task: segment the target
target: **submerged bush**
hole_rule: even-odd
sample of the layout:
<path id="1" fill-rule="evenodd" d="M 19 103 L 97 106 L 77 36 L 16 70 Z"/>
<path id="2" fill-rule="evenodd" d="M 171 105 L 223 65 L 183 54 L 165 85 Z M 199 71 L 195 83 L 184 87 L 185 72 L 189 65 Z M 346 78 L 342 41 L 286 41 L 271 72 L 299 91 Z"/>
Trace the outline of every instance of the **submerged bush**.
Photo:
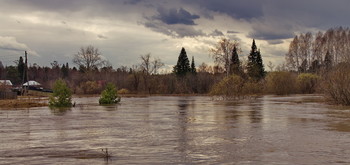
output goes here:
<path id="1" fill-rule="evenodd" d="M 85 81 L 87 82 L 82 82 L 79 87 L 80 91 L 84 94 L 97 94 L 101 92 L 101 86 L 98 82 L 94 81 Z"/>
<path id="2" fill-rule="evenodd" d="M 119 92 L 116 93 L 121 94 L 129 94 L 131 92 L 127 89 L 124 88 L 117 91 Z"/>
<path id="3" fill-rule="evenodd" d="M 118 97 L 117 91 L 115 85 L 111 84 L 113 83 L 108 83 L 105 89 L 105 90 L 102 91 L 101 96 L 99 100 L 99 104 L 114 104 L 120 102 L 120 97 Z"/>
<path id="4" fill-rule="evenodd" d="M 303 73 L 299 75 L 298 76 L 297 80 L 299 89 L 301 93 L 306 94 L 310 94 L 315 92 L 319 81 L 320 77 L 314 74 L 308 73 Z"/>
<path id="5" fill-rule="evenodd" d="M 53 90 L 53 94 L 50 96 L 49 101 L 49 106 L 54 107 L 71 107 L 72 105 L 71 99 L 72 95 L 72 94 L 71 90 L 70 90 L 65 82 L 61 79 L 59 79 L 54 83 Z"/>
<path id="6" fill-rule="evenodd" d="M 211 95 L 219 95 L 229 97 L 239 98 L 239 97 L 243 96 L 244 79 L 243 79 L 239 76 L 235 75 L 231 75 L 226 77 L 218 83 L 214 85 L 210 92 Z"/>
<path id="7" fill-rule="evenodd" d="M 297 92 L 296 87 L 296 76 L 294 73 L 288 72 L 278 71 L 280 72 L 272 72 L 267 75 L 266 80 L 266 88 L 268 93 L 279 95 L 285 95 L 292 94 Z"/>
<path id="8" fill-rule="evenodd" d="M 322 85 L 323 91 L 326 97 L 332 101 L 337 104 L 346 105 L 350 105 L 350 64 L 346 63 L 342 63 L 337 66 L 331 71 L 328 74 L 325 78 Z"/>
<path id="9" fill-rule="evenodd" d="M 243 90 L 243 94 L 245 95 L 254 96 L 263 94 L 264 88 L 264 82 L 265 84 L 264 80 L 257 81 L 253 80 L 251 80 L 249 81 L 244 83 Z"/>

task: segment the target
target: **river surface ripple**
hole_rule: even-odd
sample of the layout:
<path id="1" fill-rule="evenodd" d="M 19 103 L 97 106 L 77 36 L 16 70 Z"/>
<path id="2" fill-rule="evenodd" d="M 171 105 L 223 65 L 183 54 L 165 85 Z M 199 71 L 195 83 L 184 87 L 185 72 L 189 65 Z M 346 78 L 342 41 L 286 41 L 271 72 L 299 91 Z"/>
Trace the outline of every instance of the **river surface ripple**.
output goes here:
<path id="1" fill-rule="evenodd" d="M 156 96 L 140 98 L 122 98 L 122 102 L 115 106 L 98 106 L 97 97 L 81 98 L 73 98 L 77 106 L 67 110 L 52 110 L 46 107 L 21 110 L 0 110 L 0 164 L 104 164 L 250 164 L 254 165 L 277 164 L 350 164 L 350 108 L 337 108 L 321 102 L 322 97 L 313 95 L 295 95 L 286 97 L 266 96 L 252 100 L 236 101 L 225 101 L 202 96 L 186 97 Z M 110 157 L 106 158 L 105 151 L 107 147 Z"/>

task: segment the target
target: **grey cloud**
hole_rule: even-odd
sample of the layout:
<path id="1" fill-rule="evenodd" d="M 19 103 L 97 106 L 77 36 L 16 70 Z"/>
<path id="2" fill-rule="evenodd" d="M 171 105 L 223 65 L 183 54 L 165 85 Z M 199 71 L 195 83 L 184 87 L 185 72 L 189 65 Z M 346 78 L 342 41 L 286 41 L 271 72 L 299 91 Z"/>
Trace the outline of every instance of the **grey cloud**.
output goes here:
<path id="1" fill-rule="evenodd" d="M 273 40 L 286 39 L 294 37 L 294 33 L 292 32 L 284 32 L 286 33 L 276 31 L 275 33 L 273 30 L 269 31 L 257 30 L 250 33 L 249 33 L 248 37 L 263 40 Z"/>
<path id="2" fill-rule="evenodd" d="M 265 4 L 265 8 L 264 12 L 267 17 L 272 17 L 278 21 L 287 22 L 287 21 L 293 24 L 296 24 L 303 27 L 320 28 L 328 29 L 335 26 L 344 25 L 349 25 L 348 16 L 350 14 L 349 5 L 349 0 L 324 1 L 314 0 L 301 1 L 303 0 L 295 1 L 287 1 L 271 0 L 270 3 Z"/>
<path id="3" fill-rule="evenodd" d="M 143 0 L 125 0 L 124 3 L 124 4 L 128 4 L 133 5 L 137 4 Z"/>
<path id="4" fill-rule="evenodd" d="M 0 36 L 0 49 L 8 50 L 19 51 L 24 51 L 28 49 L 27 45 L 26 45 L 22 43 L 17 42 L 15 38 L 13 37 L 4 37 Z"/>
<path id="5" fill-rule="evenodd" d="M 161 21 L 164 23 L 171 25 L 175 24 L 194 25 L 195 25 L 194 20 L 200 18 L 200 16 L 195 14 L 191 14 L 191 13 L 182 8 L 181 8 L 178 10 L 174 8 L 168 9 L 162 8 L 164 7 L 159 7 L 157 11 L 158 11 L 159 15 L 154 16 L 153 18 Z"/>
<path id="6" fill-rule="evenodd" d="M 91 3 L 94 0 L 80 1 L 64 1 L 64 4 L 62 1 L 50 0 L 4 0 L 7 2 L 4 4 L 8 4 L 12 6 L 16 6 L 17 8 L 13 10 L 16 10 L 21 11 L 21 9 L 26 8 L 30 8 L 42 11 L 49 11 L 72 10 L 72 11 L 80 9 L 84 7 L 84 6 L 81 2 Z M 14 9 L 12 8 L 11 8 L 12 10 Z"/>
<path id="7" fill-rule="evenodd" d="M 100 39 L 108 39 L 108 37 L 101 34 L 100 34 L 96 36 Z"/>
<path id="8" fill-rule="evenodd" d="M 149 22 L 144 23 L 144 26 L 156 32 L 162 33 L 169 36 L 177 38 L 190 37 L 202 36 L 207 35 L 204 33 L 200 30 L 195 30 L 193 26 L 181 25 L 182 24 L 176 25 L 171 25 L 165 24 L 161 22 L 151 21 L 147 21 Z"/>
<path id="9" fill-rule="evenodd" d="M 247 36 L 251 38 L 263 40 L 267 40 L 270 44 L 278 44 L 282 42 L 281 40 L 290 38 L 294 37 L 293 25 L 289 24 L 290 23 L 279 22 L 275 20 L 267 19 L 264 19 L 260 20 L 256 20 L 252 22 L 252 30 Z"/>
<path id="10" fill-rule="evenodd" d="M 284 42 L 281 40 L 277 40 L 279 39 L 275 40 L 268 40 L 268 43 L 272 45 L 281 44 Z"/>
<path id="11" fill-rule="evenodd" d="M 227 33 L 230 34 L 234 34 L 239 33 L 239 32 L 232 30 L 228 30 Z"/>
<path id="12" fill-rule="evenodd" d="M 211 36 L 224 36 L 223 32 L 219 31 L 220 30 L 216 29 L 210 34 L 208 35 Z"/>
<path id="13" fill-rule="evenodd" d="M 164 9 L 166 8 L 159 7 L 157 11 L 158 11 L 158 15 L 157 15 L 150 17 L 143 17 L 145 18 L 145 22 L 143 23 L 139 23 L 150 29 L 156 32 L 163 33 L 163 34 L 177 38 L 189 37 L 204 36 L 206 35 L 203 31 L 195 29 L 193 25 L 195 25 L 194 20 L 200 18 L 198 15 L 192 14 L 184 9 L 183 8 L 177 9 L 173 8 L 169 9 Z"/>
<path id="14" fill-rule="evenodd" d="M 183 0 L 183 3 L 189 3 L 194 5 L 198 5 L 201 7 L 211 11 L 222 13 L 226 14 L 235 18 L 242 19 L 250 19 L 259 17 L 263 16 L 263 10 L 262 5 L 264 2 L 264 0 L 214 0 L 190 0 L 192 1 L 187 0 Z"/>
<path id="15" fill-rule="evenodd" d="M 242 41 L 241 38 L 237 37 L 239 36 L 233 35 L 228 35 L 228 37 L 229 39 L 241 42 Z"/>
<path id="16" fill-rule="evenodd" d="M 6 37 L 0 36 L 0 49 L 14 51 L 27 51 L 31 54 L 36 56 L 40 56 L 36 52 L 32 50 L 25 44 L 18 42 L 15 37 Z"/>

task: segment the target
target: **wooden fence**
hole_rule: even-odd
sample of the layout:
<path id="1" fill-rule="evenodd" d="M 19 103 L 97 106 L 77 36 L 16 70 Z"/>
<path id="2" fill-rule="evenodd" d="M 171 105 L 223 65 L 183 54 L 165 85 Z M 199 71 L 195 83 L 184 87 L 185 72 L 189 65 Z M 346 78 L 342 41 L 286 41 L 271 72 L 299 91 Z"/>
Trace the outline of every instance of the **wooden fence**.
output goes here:
<path id="1" fill-rule="evenodd" d="M 0 91 L 0 100 L 5 99 L 17 99 L 17 93 L 16 92 L 8 91 L 4 92 L 6 91 Z"/>

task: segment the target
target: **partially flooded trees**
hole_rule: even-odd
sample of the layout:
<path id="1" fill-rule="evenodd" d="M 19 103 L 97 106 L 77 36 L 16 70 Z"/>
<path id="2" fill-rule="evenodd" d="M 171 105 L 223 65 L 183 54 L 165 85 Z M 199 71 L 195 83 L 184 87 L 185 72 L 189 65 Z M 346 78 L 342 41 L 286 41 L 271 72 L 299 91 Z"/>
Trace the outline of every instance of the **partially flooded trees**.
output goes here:
<path id="1" fill-rule="evenodd" d="M 72 94 L 71 90 L 70 90 L 65 82 L 61 79 L 60 79 L 56 81 L 53 87 L 53 94 L 50 96 L 49 101 L 49 106 L 52 107 L 71 107 L 72 105 L 71 99 L 72 95 Z"/>
<path id="2" fill-rule="evenodd" d="M 327 98 L 333 102 L 337 104 L 346 105 L 350 105 L 350 85 L 349 87 L 350 81 L 350 67 L 349 63 L 343 63 L 339 64 L 333 69 L 327 75 L 324 79 L 322 86 L 323 91 L 326 97 Z"/>
<path id="3" fill-rule="evenodd" d="M 211 95 L 216 95 L 221 96 L 225 98 L 231 98 L 238 99 L 244 96 L 245 95 L 244 90 L 244 86 L 245 82 L 243 78 L 239 76 L 235 75 L 229 75 L 231 76 L 227 76 L 224 78 L 219 82 L 214 85 L 210 92 Z"/>
<path id="4" fill-rule="evenodd" d="M 99 101 L 100 106 L 101 105 L 114 104 L 120 102 L 121 99 L 120 98 L 117 93 L 117 90 L 114 84 L 110 83 L 108 83 L 105 89 L 105 90 L 102 91 Z"/>
<path id="5" fill-rule="evenodd" d="M 267 76 L 266 77 L 266 92 L 270 93 L 271 94 L 284 95 L 297 93 L 297 86 L 296 84 L 297 74 L 293 73 L 294 72 L 277 71 L 275 72 L 269 72 Z"/>

